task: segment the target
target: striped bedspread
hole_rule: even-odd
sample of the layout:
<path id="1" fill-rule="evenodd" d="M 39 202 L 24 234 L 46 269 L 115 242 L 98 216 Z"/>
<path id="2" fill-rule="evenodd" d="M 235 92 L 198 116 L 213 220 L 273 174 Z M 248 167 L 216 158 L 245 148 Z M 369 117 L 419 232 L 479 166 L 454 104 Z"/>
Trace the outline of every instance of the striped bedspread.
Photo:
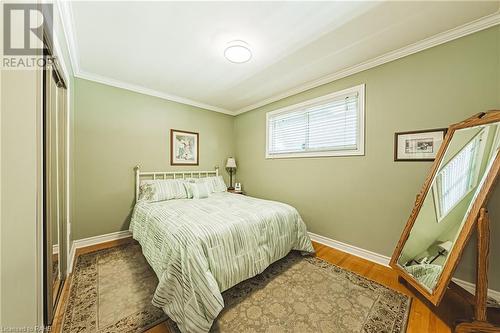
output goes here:
<path id="1" fill-rule="evenodd" d="M 130 226 L 134 238 L 142 245 L 142 252 L 160 280 L 153 298 L 153 304 L 163 309 L 167 315 L 177 323 L 180 330 L 185 333 L 208 332 L 224 304 L 221 293 L 242 281 L 260 273 L 272 263 L 288 254 L 292 249 L 308 252 L 314 251 L 305 226 L 298 212 L 292 207 L 286 204 L 223 192 L 214 194 L 206 199 L 188 199 L 172 200 L 154 203 L 139 202 L 134 210 Z"/>

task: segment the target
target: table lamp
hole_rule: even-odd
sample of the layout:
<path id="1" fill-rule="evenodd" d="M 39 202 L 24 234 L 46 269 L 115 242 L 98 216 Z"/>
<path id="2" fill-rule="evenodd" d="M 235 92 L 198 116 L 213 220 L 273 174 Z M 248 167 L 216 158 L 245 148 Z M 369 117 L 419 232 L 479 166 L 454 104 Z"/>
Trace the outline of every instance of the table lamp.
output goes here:
<path id="1" fill-rule="evenodd" d="M 234 158 L 230 157 L 227 160 L 226 166 L 226 170 L 227 170 L 230 176 L 230 183 L 228 189 L 229 190 L 234 190 L 232 179 L 233 173 L 235 173 L 236 169 L 236 162 Z"/>

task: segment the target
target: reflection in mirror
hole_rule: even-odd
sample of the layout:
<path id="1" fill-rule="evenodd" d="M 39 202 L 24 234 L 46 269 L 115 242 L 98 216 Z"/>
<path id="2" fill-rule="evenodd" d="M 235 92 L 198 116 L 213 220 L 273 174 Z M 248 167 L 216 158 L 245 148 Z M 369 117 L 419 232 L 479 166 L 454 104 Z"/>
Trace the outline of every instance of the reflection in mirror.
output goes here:
<path id="1" fill-rule="evenodd" d="M 443 268 L 466 219 L 471 207 L 488 172 L 500 146 L 500 125 L 499 122 L 455 131 L 447 147 L 437 172 L 425 197 L 412 229 L 399 258 L 398 264 L 417 280 L 423 287 L 432 292 L 440 278 Z"/>
<path id="2" fill-rule="evenodd" d="M 60 283 L 61 283 L 60 269 L 59 250 L 59 224 L 54 220 L 51 227 L 52 229 L 52 287 L 53 291 L 52 296 L 52 303 L 54 307 L 56 302 Z"/>
<path id="3" fill-rule="evenodd" d="M 59 236 L 60 234 L 61 214 L 60 209 L 61 205 L 60 188 L 61 163 L 60 134 L 60 128 L 59 119 L 61 111 L 58 99 L 58 88 L 53 75 L 48 75 L 47 100 L 48 104 L 47 113 L 47 155 L 47 176 L 49 193 L 47 194 L 48 202 L 47 233 L 50 233 L 48 240 L 51 244 L 48 244 L 48 254 L 52 253 L 52 257 L 48 267 L 51 271 L 52 300 L 52 306 L 55 306 L 61 281 L 60 258 L 61 249 Z"/>

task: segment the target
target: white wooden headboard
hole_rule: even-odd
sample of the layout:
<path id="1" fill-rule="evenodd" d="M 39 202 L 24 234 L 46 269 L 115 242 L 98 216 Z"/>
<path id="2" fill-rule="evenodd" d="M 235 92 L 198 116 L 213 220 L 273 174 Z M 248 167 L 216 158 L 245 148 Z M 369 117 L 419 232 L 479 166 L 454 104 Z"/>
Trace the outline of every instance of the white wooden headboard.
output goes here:
<path id="1" fill-rule="evenodd" d="M 137 202 L 139 195 L 140 180 L 145 179 L 153 179 L 151 180 L 160 179 L 177 179 L 196 178 L 200 178 L 219 175 L 219 167 L 215 167 L 214 171 L 141 171 L 139 165 L 134 167 L 135 173 L 135 201 Z"/>

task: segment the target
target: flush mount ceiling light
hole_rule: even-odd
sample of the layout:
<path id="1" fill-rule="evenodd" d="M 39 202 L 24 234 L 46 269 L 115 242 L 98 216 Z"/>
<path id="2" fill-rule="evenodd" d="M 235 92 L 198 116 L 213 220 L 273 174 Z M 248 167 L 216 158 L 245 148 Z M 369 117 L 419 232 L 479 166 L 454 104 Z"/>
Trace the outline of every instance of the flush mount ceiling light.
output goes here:
<path id="1" fill-rule="evenodd" d="M 233 63 L 244 63 L 249 61 L 252 57 L 252 53 L 247 43 L 241 40 L 235 40 L 228 43 L 224 52 L 224 55 L 226 59 Z"/>

